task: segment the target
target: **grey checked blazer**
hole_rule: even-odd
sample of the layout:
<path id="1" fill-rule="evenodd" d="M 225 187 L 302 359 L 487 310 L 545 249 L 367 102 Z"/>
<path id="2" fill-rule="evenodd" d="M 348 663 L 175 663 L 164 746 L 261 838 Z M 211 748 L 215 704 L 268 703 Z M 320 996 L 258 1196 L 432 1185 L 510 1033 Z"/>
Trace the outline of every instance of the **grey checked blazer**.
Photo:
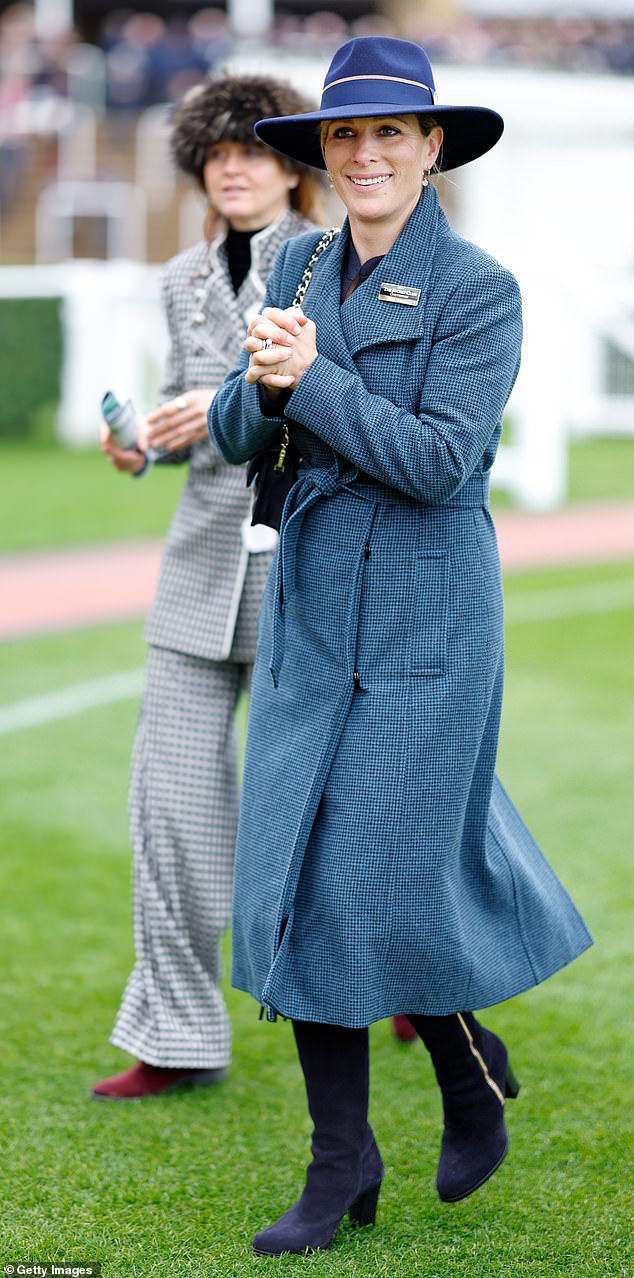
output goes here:
<path id="1" fill-rule="evenodd" d="M 255 654 L 259 603 L 270 564 L 269 554 L 250 555 L 241 542 L 240 525 L 250 514 L 252 497 L 245 485 L 244 470 L 229 466 L 208 440 L 178 454 L 162 457 L 161 462 L 190 462 L 188 478 L 168 534 L 155 601 L 146 624 L 146 639 L 152 644 L 212 660 L 236 659 L 252 661 Z M 278 250 L 287 239 L 309 229 L 311 224 L 289 209 L 272 224 L 255 235 L 251 242 L 252 266 L 236 297 L 229 274 L 223 232 L 209 245 L 204 241 L 173 258 L 166 266 L 163 278 L 163 302 L 169 329 L 170 349 L 162 400 L 172 398 L 200 385 L 218 388 L 238 360 L 249 318 L 262 306 L 266 283 Z M 246 626 L 241 629 L 241 652 L 231 651 L 240 603 Z"/>

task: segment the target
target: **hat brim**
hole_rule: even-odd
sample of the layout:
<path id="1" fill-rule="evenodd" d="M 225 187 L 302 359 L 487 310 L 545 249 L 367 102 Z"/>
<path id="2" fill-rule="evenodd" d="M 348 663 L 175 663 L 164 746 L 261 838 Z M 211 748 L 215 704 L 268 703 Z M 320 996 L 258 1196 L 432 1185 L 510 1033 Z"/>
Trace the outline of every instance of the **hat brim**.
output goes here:
<path id="1" fill-rule="evenodd" d="M 294 116 L 262 119 L 255 124 L 255 132 L 259 139 L 281 154 L 302 164 L 321 169 L 326 168 L 321 149 L 319 126 L 324 121 L 414 114 L 421 115 L 433 115 L 443 129 L 443 143 L 437 167 L 442 171 L 458 168 L 485 154 L 500 140 L 504 127 L 502 117 L 495 111 L 482 107 L 442 105 L 430 105 L 418 111 L 387 103 L 356 103 Z"/>

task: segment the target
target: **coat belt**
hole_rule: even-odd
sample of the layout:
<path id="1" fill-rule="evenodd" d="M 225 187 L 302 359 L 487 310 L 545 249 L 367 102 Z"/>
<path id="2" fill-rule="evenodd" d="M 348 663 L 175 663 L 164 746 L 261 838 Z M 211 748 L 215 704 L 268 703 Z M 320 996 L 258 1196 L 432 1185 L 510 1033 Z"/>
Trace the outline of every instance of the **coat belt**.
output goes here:
<path id="1" fill-rule="evenodd" d="M 338 462 L 328 468 L 316 467 L 303 471 L 287 497 L 281 520 L 273 602 L 270 671 L 274 685 L 277 689 L 284 654 L 285 634 L 285 611 L 286 601 L 293 588 L 298 540 L 304 520 L 309 510 L 322 498 L 328 498 L 353 485 L 352 491 L 358 496 L 367 500 L 381 500 L 382 489 L 389 498 L 390 490 L 360 474 L 355 466 Z M 486 506 L 488 502 L 489 481 L 487 475 L 476 473 L 467 480 L 445 508 L 476 506 Z M 403 498 L 394 493 L 394 500 L 402 502 Z"/>

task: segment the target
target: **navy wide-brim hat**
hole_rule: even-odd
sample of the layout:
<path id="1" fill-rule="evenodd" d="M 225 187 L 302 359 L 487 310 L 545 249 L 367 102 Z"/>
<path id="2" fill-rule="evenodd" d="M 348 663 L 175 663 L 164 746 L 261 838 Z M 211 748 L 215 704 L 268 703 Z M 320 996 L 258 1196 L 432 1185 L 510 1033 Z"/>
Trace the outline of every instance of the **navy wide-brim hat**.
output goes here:
<path id="1" fill-rule="evenodd" d="M 350 40 L 336 51 L 326 76 L 319 110 L 298 115 L 263 119 L 256 123 L 255 132 L 261 140 L 282 154 L 298 162 L 322 169 L 326 167 L 322 154 L 319 125 L 324 121 L 409 114 L 432 115 L 443 129 L 443 143 L 437 165 L 443 171 L 457 168 L 483 155 L 497 143 L 504 129 L 504 122 L 498 113 L 486 107 L 441 104 L 437 102 L 432 68 L 424 49 L 410 42 L 389 37 L 370 36 Z"/>

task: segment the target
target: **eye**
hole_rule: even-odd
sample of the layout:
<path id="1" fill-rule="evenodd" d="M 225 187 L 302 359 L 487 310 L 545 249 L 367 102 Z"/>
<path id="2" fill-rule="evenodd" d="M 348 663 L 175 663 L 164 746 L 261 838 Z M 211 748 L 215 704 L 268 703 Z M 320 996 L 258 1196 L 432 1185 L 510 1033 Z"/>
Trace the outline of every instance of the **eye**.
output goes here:
<path id="1" fill-rule="evenodd" d="M 338 126 L 330 135 L 330 139 L 335 138 L 342 139 L 354 136 L 354 130 L 349 126 Z"/>
<path id="2" fill-rule="evenodd" d="M 401 131 L 394 126 L 386 125 L 382 125 L 378 131 L 380 135 L 385 136 L 394 136 L 399 135 Z"/>

